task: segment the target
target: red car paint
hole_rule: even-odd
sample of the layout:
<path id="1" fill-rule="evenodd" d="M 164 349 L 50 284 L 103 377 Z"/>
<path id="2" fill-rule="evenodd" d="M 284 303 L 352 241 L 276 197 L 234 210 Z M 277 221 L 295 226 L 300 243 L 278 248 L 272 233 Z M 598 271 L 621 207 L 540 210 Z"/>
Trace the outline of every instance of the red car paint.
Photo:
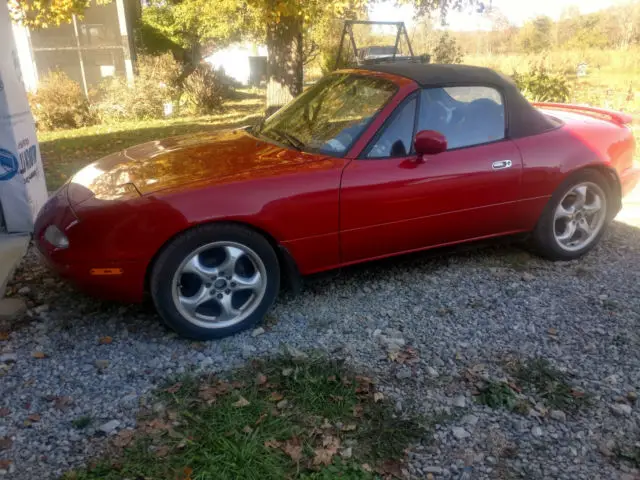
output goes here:
<path id="1" fill-rule="evenodd" d="M 449 151 L 417 161 L 417 156 L 366 161 L 357 158 L 398 104 L 419 86 L 412 80 L 391 74 L 357 71 L 390 79 L 400 88 L 343 158 L 305 153 L 262 141 L 241 130 L 198 134 L 150 142 L 101 159 L 56 193 L 39 214 L 35 229 L 36 244 L 50 266 L 85 290 L 103 297 L 133 302 L 143 299 L 146 281 L 157 253 L 176 235 L 200 223 L 225 221 L 249 224 L 289 251 L 302 275 L 309 274 L 367 260 L 471 240 L 531 231 L 552 193 L 569 173 L 588 166 L 615 173 L 624 196 L 638 181 L 639 171 L 633 168 L 634 137 L 615 112 L 593 112 L 571 106 L 549 106 L 548 113 L 564 120 L 564 126 L 538 135 Z M 68 236 L 70 248 L 58 249 L 44 239 L 45 229 L 53 223 Z M 122 275 L 91 275 L 91 269 L 122 269 Z M 497 171 L 492 169 L 492 162 L 510 160 L 513 168 Z"/>

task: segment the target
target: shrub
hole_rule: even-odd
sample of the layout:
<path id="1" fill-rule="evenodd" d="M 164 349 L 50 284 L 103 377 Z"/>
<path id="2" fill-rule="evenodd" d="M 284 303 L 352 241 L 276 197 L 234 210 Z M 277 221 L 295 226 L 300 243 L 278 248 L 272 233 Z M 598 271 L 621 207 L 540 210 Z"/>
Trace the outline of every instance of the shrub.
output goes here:
<path id="1" fill-rule="evenodd" d="M 526 73 L 520 73 L 514 72 L 513 78 L 521 92 L 531 101 L 542 102 L 568 102 L 571 92 L 569 80 L 562 74 L 549 72 L 543 66 L 534 66 L 531 70 Z"/>
<path id="2" fill-rule="evenodd" d="M 463 58 L 461 50 L 457 44 L 455 38 L 451 36 L 446 30 L 440 37 L 433 53 L 433 59 L 434 63 L 445 64 L 457 64 L 462 63 Z"/>
<path id="3" fill-rule="evenodd" d="M 79 84 L 60 71 L 55 71 L 48 74 L 40 80 L 37 92 L 29 95 L 29 102 L 38 128 L 42 130 L 77 128 L 95 123 L 95 118 L 90 109 L 89 103 Z"/>
<path id="4" fill-rule="evenodd" d="M 106 79 L 91 96 L 96 112 L 101 121 L 110 122 L 124 120 L 137 120 L 159 118 L 164 117 L 164 104 L 177 100 L 179 89 L 177 84 L 181 69 L 180 65 L 173 59 L 171 53 L 156 57 L 148 56 L 141 56 L 138 61 L 138 73 L 132 86 L 128 84 L 125 79 L 118 77 Z"/>
<path id="5" fill-rule="evenodd" d="M 200 115 L 205 114 L 209 114 L 221 110 L 224 100 L 232 95 L 233 91 L 228 80 L 222 73 L 215 70 L 206 64 L 200 64 L 192 74 L 188 76 L 184 82 L 183 98 L 187 109 L 191 113 Z"/>

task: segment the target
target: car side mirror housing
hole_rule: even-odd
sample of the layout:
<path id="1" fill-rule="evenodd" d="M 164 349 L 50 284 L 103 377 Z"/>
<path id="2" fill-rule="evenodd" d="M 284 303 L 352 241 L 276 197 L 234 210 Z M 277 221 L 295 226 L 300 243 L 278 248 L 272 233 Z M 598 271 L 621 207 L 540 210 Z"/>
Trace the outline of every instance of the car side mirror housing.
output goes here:
<path id="1" fill-rule="evenodd" d="M 435 155 L 446 151 L 448 147 L 446 137 L 439 132 L 432 130 L 422 130 L 417 133 L 415 138 L 414 145 L 415 150 L 418 155 L 419 160 L 423 160 L 423 155 Z"/>

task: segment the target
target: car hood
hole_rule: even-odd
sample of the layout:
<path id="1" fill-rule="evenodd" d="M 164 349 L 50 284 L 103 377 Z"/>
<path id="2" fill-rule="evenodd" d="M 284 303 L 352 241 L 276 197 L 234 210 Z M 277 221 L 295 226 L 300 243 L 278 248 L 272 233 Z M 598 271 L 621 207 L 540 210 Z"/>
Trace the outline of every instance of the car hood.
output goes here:
<path id="1" fill-rule="evenodd" d="M 262 141 L 252 136 L 246 130 L 208 132 L 175 137 L 154 141 L 131 147 L 103 158 L 87 166 L 74 175 L 69 186 L 69 198 L 75 205 L 93 197 L 110 200 L 153 193 L 203 181 L 209 184 L 251 178 L 253 172 L 289 164 L 309 161 L 312 156 L 307 154 Z"/>

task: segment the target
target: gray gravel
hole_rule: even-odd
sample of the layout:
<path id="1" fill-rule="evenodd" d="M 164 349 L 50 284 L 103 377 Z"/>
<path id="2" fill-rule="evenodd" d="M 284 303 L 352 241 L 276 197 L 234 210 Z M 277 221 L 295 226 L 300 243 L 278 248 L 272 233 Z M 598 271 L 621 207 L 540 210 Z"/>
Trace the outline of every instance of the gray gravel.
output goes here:
<path id="1" fill-rule="evenodd" d="M 493 247 L 440 257 L 417 255 L 351 268 L 340 273 L 310 279 L 302 296 L 283 295 L 270 315 L 270 325 L 264 329 L 205 344 L 183 340 L 164 328 L 149 306 L 124 306 L 88 298 L 52 277 L 37 262 L 33 252 L 25 259 L 10 290 L 28 300 L 29 315 L 12 327 L 9 339 L 0 342 L 0 459 L 14 462 L 0 473 L 6 478 L 42 479 L 55 477 L 70 467 L 80 465 L 99 450 L 105 436 L 134 425 L 137 407 L 150 401 L 149 391 L 168 376 L 190 370 L 218 371 L 233 368 L 254 357 L 273 353 L 286 348 L 325 351 L 372 371 L 399 412 L 418 412 L 429 418 L 441 418 L 432 437 L 410 451 L 407 472 L 414 478 L 479 479 L 508 478 L 613 479 L 630 480 L 640 478 L 638 471 L 612 457 L 616 445 L 632 446 L 640 440 L 640 406 L 618 401 L 621 396 L 640 390 L 640 281 L 640 230 L 616 222 L 602 244 L 592 254 L 577 262 L 549 263 L 514 247 Z M 574 383 L 594 396 L 593 407 L 576 415 L 560 411 L 540 417 L 490 409 L 475 402 L 462 374 L 468 369 L 482 369 L 492 379 L 503 376 L 505 358 L 527 358 L 541 356 L 574 375 Z M 409 350 L 413 357 L 403 364 L 388 359 Z M 84 429 L 75 426 L 91 421 Z"/>

